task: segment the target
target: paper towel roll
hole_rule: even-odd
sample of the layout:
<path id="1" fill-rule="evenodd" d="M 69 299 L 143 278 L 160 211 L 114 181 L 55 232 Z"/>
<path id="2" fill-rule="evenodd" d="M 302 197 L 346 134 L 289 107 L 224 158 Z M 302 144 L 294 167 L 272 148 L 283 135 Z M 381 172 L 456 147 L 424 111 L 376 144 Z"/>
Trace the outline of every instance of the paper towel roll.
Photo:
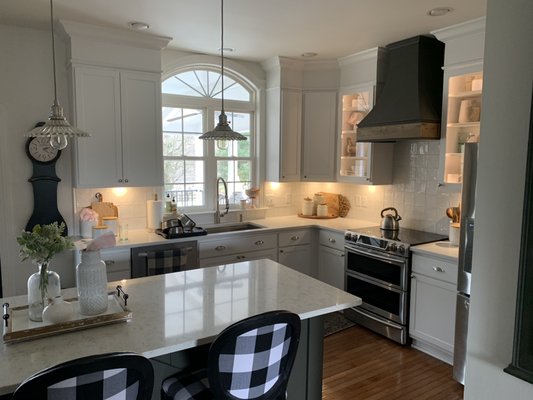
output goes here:
<path id="1" fill-rule="evenodd" d="M 160 200 L 147 200 L 147 226 L 148 230 L 153 231 L 161 227 L 161 222 L 163 218 L 163 202 Z"/>

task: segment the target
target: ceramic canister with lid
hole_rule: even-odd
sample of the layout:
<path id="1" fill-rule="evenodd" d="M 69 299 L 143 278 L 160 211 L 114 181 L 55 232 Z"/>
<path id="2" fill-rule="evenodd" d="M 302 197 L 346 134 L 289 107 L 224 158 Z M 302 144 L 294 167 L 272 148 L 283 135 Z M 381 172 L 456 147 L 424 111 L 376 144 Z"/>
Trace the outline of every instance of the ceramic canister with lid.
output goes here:
<path id="1" fill-rule="evenodd" d="M 328 208 L 327 204 L 323 203 L 325 204 L 319 204 L 317 207 L 317 216 L 320 217 L 326 217 L 328 214 Z"/>
<path id="2" fill-rule="evenodd" d="M 304 199 L 302 205 L 302 215 L 306 216 L 310 216 L 313 215 L 313 207 L 314 205 L 313 200 L 307 197 L 305 198 Z"/>

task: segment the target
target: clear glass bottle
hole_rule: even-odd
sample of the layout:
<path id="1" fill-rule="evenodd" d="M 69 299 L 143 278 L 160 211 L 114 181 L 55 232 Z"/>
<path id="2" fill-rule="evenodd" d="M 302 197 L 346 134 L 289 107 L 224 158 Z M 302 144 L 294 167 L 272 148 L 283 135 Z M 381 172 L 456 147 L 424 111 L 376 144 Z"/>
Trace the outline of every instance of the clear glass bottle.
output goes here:
<path id="1" fill-rule="evenodd" d="M 106 263 L 101 260 L 100 251 L 81 251 L 81 257 L 82 261 L 76 266 L 76 275 L 77 289 L 80 311 L 81 315 L 94 315 L 102 313 L 106 311 L 108 306 L 107 279 Z"/>
<path id="2" fill-rule="evenodd" d="M 59 275 L 55 272 L 48 269 L 48 263 L 42 263 L 38 265 L 39 271 L 33 274 L 29 277 L 27 282 L 28 296 L 28 307 L 29 319 L 32 321 L 41 322 L 43 309 L 47 305 L 49 300 L 61 295 L 61 287 Z"/>

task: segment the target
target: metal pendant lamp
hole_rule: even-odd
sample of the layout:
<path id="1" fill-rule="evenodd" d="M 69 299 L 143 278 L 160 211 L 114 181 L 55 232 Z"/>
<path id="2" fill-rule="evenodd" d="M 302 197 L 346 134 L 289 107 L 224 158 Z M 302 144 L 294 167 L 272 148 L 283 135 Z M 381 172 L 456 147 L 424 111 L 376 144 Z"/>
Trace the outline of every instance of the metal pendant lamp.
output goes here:
<path id="1" fill-rule="evenodd" d="M 68 138 L 79 137 L 87 137 L 91 136 L 90 134 L 70 125 L 65 116 L 64 115 L 63 107 L 58 103 L 57 96 L 56 71 L 55 48 L 53 9 L 53 1 L 50 0 L 50 6 L 52 46 L 53 70 L 54 96 L 54 101 L 50 111 L 48 120 L 44 125 L 36 127 L 27 133 L 26 136 L 33 137 L 40 137 L 38 136 L 50 137 L 50 144 L 53 148 L 60 149 L 64 149 L 68 144 Z"/>
<path id="2" fill-rule="evenodd" d="M 223 0 L 221 0 L 221 44 L 220 48 L 221 56 L 221 81 L 222 85 L 221 98 L 222 99 L 221 106 L 221 112 L 219 116 L 219 121 L 217 125 L 214 129 L 203 134 L 198 139 L 207 140 L 225 141 L 229 140 L 234 141 L 246 140 L 246 137 L 232 130 L 228 122 L 227 117 L 224 111 L 224 35 Z"/>

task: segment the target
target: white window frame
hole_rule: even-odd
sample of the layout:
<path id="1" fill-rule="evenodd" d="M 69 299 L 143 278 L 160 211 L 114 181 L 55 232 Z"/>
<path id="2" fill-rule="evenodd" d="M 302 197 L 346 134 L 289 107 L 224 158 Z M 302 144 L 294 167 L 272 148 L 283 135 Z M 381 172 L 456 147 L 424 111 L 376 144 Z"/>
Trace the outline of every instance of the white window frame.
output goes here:
<path id="1" fill-rule="evenodd" d="M 250 135 L 251 139 L 250 154 L 251 168 L 250 177 L 252 186 L 259 186 L 260 167 L 258 159 L 259 138 L 258 129 L 258 88 L 240 74 L 224 66 L 224 75 L 232 79 L 249 91 L 251 97 L 249 102 L 224 99 L 224 107 L 226 112 L 237 112 L 250 113 Z M 212 130 L 219 116 L 214 112 L 221 109 L 221 99 L 202 97 L 170 94 L 162 93 L 162 107 L 173 107 L 203 109 L 203 124 L 206 131 Z M 205 205 L 182 208 L 186 212 L 204 212 L 216 210 L 216 162 L 218 158 L 214 156 L 214 150 L 215 142 L 210 140 L 203 142 L 205 166 L 204 172 L 205 196 Z M 209 64 L 199 64 L 195 63 L 174 68 L 163 74 L 162 81 L 181 73 L 193 70 L 207 70 L 220 73 L 220 66 Z M 231 209 L 239 208 L 239 204 L 230 204 Z M 219 159 L 227 159 L 223 157 Z"/>

